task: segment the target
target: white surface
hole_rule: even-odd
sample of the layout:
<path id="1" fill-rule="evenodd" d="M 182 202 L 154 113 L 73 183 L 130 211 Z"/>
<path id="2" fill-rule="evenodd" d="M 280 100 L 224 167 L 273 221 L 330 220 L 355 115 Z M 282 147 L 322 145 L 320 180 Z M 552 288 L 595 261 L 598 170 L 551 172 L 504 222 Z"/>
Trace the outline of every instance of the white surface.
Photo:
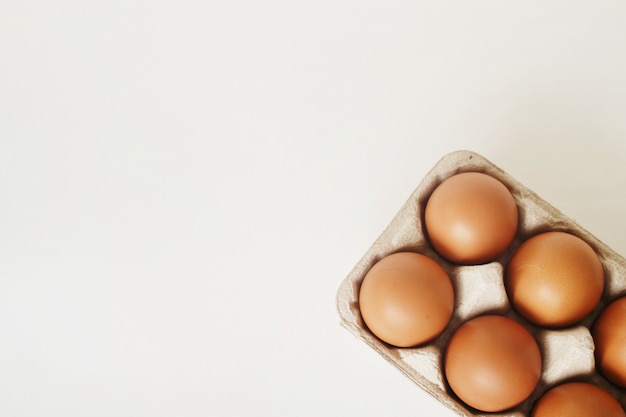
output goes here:
<path id="1" fill-rule="evenodd" d="M 626 253 L 625 192 L 626 124 L 626 6 L 621 2 L 378 2 L 332 1 L 305 2 L 129 1 L 88 2 L 4 1 L 0 7 L 0 412 L 7 416 L 311 416 L 452 415 L 340 326 L 333 299 L 340 282 L 393 216 L 428 169 L 445 153 L 465 147 L 483 154 L 621 253 Z"/>

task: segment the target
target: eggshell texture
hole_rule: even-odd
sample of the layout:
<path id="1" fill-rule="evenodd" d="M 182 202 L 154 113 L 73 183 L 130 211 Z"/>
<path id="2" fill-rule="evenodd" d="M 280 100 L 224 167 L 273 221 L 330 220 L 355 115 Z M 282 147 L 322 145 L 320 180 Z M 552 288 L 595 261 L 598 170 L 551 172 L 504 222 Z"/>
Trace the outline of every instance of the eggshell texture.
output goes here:
<path id="1" fill-rule="evenodd" d="M 463 402 L 481 411 L 490 412 L 502 411 L 517 405 L 526 399 L 534 390 L 539 380 L 542 368 L 542 357 L 537 343 L 531 334 L 521 325 L 509 318 L 495 315 L 487 315 L 475 318 L 462 325 L 453 335 L 448 345 L 444 361 L 444 370 L 447 381 L 453 391 Z"/>
<path id="2" fill-rule="evenodd" d="M 618 401 L 610 394 L 601 388 L 591 384 L 582 382 L 571 382 L 553 388 L 541 397 L 533 410 L 532 417 L 622 417 L 626 416 L 622 407 Z"/>
<path id="3" fill-rule="evenodd" d="M 613 300 L 626 295 L 626 259 L 521 183 L 480 155 L 470 151 L 460 151 L 444 156 L 424 177 L 372 245 L 368 248 L 345 278 L 337 292 L 337 306 L 343 326 L 400 371 L 420 388 L 451 409 L 451 414 L 467 417 L 530 417 L 543 394 L 560 384 L 576 380 L 594 383 L 616 397 L 622 407 L 626 408 L 626 389 L 610 381 L 600 366 L 601 342 L 594 329 L 603 311 Z M 567 232 L 582 239 L 598 254 L 604 274 L 604 289 L 599 302 L 588 316 L 566 328 L 538 327 L 522 317 L 513 307 L 506 283 L 508 266 L 515 252 L 526 239 L 547 231 Z M 406 349 L 397 348 L 375 336 L 364 322 L 359 304 L 359 295 L 365 275 L 373 271 L 373 265 L 388 254 L 410 250 L 429 255 L 450 274 L 454 288 L 455 308 L 449 323 L 442 333 L 426 344 Z M 479 172 L 487 174 L 498 180 L 510 190 L 519 208 L 518 230 L 513 241 L 505 251 L 492 262 L 481 264 L 461 264 L 443 261 L 434 252 L 425 222 L 425 209 L 435 190 L 448 179 L 463 172 Z M 492 362 L 504 357 L 502 369 L 508 366 L 532 367 L 532 360 L 508 358 L 523 345 L 499 330 L 476 336 L 473 348 L 458 348 L 457 360 L 465 367 L 455 378 L 453 369 L 454 335 L 469 320 L 487 314 L 497 314 L 515 321 L 536 338 L 542 361 L 539 382 L 529 395 L 517 405 L 500 411 L 480 411 L 479 407 L 491 410 L 498 404 L 495 400 L 482 407 L 478 400 L 472 401 L 471 392 L 465 392 L 463 387 L 481 387 L 491 374 Z M 517 368 L 495 375 L 507 374 L 494 385 L 501 387 L 496 400 L 513 394 L 519 387 L 532 384 L 513 378 Z M 544 263 L 569 264 L 568 257 L 550 252 Z M 577 287 L 576 270 L 582 268 L 571 266 L 567 279 L 569 292 Z M 566 411 L 547 411 L 551 417 L 567 417 Z M 500 344 L 492 341 L 500 337 L 505 340 L 498 351 L 488 350 Z M 532 295 L 544 309 L 548 308 L 536 291 Z M 618 338 L 620 325 L 611 324 L 612 332 Z M 505 407 L 525 397 L 521 395 L 514 400 L 497 407 Z M 599 415 L 612 416 L 596 404 Z M 585 410 L 582 415 L 594 416 L 593 410 Z M 582 400 L 589 395 L 583 393 L 575 396 Z M 575 411 L 583 406 L 573 405 L 569 411 Z M 568 304 L 577 298 L 567 296 Z M 556 400 L 557 405 L 566 401 Z"/>
<path id="4" fill-rule="evenodd" d="M 517 249 L 509 263 L 506 275 L 506 288 L 512 304 L 520 314 L 537 325 L 547 327 L 562 327 L 576 323 L 592 312 L 600 299 L 604 288 L 604 274 L 602 265 L 596 253 L 587 243 L 578 237 L 564 232 L 547 232 L 535 236 L 527 240 Z"/>
<path id="5" fill-rule="evenodd" d="M 385 342 L 398 347 L 411 347 L 430 341 L 441 333 L 451 318 L 454 306 L 454 291 L 450 278 L 440 265 L 430 258 L 420 254 L 409 252 L 401 252 L 387 256 L 375 264 L 364 277 L 359 295 L 359 304 L 362 318 L 372 333 Z"/>
<path id="6" fill-rule="evenodd" d="M 607 306 L 596 321 L 592 329 L 592 334 L 596 348 L 595 353 L 596 363 L 600 371 L 612 382 L 626 388 L 626 297 L 621 297 Z"/>
<path id="7" fill-rule="evenodd" d="M 465 172 L 451 177 L 442 182 L 434 191 L 428 200 L 425 209 L 425 228 L 433 246 L 443 257 L 460 264 L 479 264 L 491 261 L 501 254 L 511 243 L 516 233 L 518 225 L 518 208 L 514 198 L 506 186 L 492 176 L 477 172 Z"/>

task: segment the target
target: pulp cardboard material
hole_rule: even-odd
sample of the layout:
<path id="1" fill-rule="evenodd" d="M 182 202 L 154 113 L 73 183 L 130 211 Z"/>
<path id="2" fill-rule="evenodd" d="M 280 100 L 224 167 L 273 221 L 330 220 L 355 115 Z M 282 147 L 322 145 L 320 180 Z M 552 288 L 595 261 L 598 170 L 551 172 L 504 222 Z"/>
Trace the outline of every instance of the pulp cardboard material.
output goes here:
<path id="1" fill-rule="evenodd" d="M 626 260 L 591 234 L 484 157 L 472 151 L 457 151 L 444 156 L 423 179 L 391 222 L 340 285 L 337 295 L 337 305 L 342 325 L 374 349 L 415 383 L 461 416 L 525 417 L 530 415 L 534 402 L 547 390 L 559 383 L 571 380 L 580 380 L 594 383 L 607 390 L 626 407 L 626 391 L 608 382 L 595 370 L 594 345 L 590 330 L 595 319 L 608 303 L 626 292 Z M 593 247 L 603 264 L 605 275 L 605 288 L 601 301 L 594 311 L 579 324 L 565 329 L 553 330 L 538 327 L 526 321 L 510 306 L 503 282 L 503 276 L 507 263 L 519 245 L 533 235 L 550 230 L 566 231 L 580 237 Z M 531 396 L 517 407 L 502 413 L 484 413 L 470 408 L 457 399 L 446 383 L 442 370 L 443 354 L 448 341 L 456 329 L 468 319 L 486 313 L 498 313 L 514 319 L 526 327 L 535 337 L 542 352 L 543 368 L 540 381 Z M 358 296 L 361 282 L 368 270 L 379 260 L 388 255 L 400 251 L 414 251 L 431 257 L 444 268 L 452 280 L 455 290 L 455 309 L 450 322 L 441 335 L 428 344 L 413 348 L 395 348 L 381 341 L 372 334 L 364 324 L 359 311 Z M 444 259 L 431 248 L 425 236 L 423 225 L 424 207 L 432 191 L 445 179 L 455 174 L 468 171 L 484 172 L 496 178 L 508 187 L 517 202 L 519 210 L 519 229 L 513 242 L 507 250 L 493 262 L 481 265 L 459 266 Z"/>

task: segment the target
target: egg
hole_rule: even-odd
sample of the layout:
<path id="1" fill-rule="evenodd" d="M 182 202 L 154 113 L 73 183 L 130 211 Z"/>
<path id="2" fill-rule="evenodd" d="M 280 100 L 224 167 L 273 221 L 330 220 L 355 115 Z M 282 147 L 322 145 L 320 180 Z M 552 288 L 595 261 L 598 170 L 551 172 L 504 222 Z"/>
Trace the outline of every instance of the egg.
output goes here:
<path id="1" fill-rule="evenodd" d="M 515 199 L 505 185 L 490 175 L 477 172 L 465 172 L 450 177 L 437 186 L 426 203 L 424 222 L 428 237 L 435 250 L 450 261 L 461 264 L 479 264 L 491 261 L 503 253 L 512 242 L 518 227 L 518 209 Z"/>
<path id="2" fill-rule="evenodd" d="M 373 334 L 388 344 L 399 347 L 411 347 L 430 341 L 443 331 L 450 319 L 454 308 L 454 291 L 452 283 L 448 275 L 440 265 L 426 255 L 410 252 L 399 252 L 385 257 L 376 263 L 367 273 L 363 279 L 359 293 L 359 308 L 364 322 Z"/>
<path id="3" fill-rule="evenodd" d="M 622 387 L 626 388 L 626 297 L 621 297 L 611 303 L 605 308 L 592 327 L 592 334 L 595 345 L 595 354 L 597 366 L 601 373 L 614 383 Z"/>
<path id="4" fill-rule="evenodd" d="M 485 412 L 498 412 L 514 407 L 529 397 L 538 383 L 542 369 L 542 359 L 539 347 L 533 336 L 522 325 L 507 317 L 496 315 L 486 315 L 471 319 L 458 328 L 448 343 L 444 359 L 444 370 L 446 379 L 453 392 L 464 402 L 470 406 Z"/>
<path id="5" fill-rule="evenodd" d="M 505 285 L 512 304 L 519 313 L 530 321 L 540 326 L 555 328 L 571 325 L 581 320 L 593 311 L 601 298 L 604 286 L 604 273 L 601 261 L 591 246 L 580 238 L 572 234 L 558 231 L 553 231 L 536 235 L 521 244 L 514 254 L 507 267 Z"/>
<path id="6" fill-rule="evenodd" d="M 532 413 L 532 417 L 625 417 L 626 415 L 620 403 L 609 393 L 600 387 L 584 382 L 570 382 L 554 387 L 542 396 L 536 404 Z"/>

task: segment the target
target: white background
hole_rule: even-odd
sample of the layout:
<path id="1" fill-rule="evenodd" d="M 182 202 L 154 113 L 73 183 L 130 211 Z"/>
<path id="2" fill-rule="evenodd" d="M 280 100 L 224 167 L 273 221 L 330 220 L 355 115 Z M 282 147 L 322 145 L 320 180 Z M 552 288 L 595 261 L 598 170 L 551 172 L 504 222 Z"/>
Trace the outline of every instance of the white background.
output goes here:
<path id="1" fill-rule="evenodd" d="M 340 326 L 334 298 L 340 283 L 434 164 L 449 151 L 469 148 L 484 155 L 621 253 L 626 253 L 626 5 L 620 1 L 471 2 L 459 1 L 213 1 L 168 0 L 54 1 L 4 0 L 0 2 L 0 415 L 13 417 L 308 416 L 453 416 L 450 412 Z"/>

